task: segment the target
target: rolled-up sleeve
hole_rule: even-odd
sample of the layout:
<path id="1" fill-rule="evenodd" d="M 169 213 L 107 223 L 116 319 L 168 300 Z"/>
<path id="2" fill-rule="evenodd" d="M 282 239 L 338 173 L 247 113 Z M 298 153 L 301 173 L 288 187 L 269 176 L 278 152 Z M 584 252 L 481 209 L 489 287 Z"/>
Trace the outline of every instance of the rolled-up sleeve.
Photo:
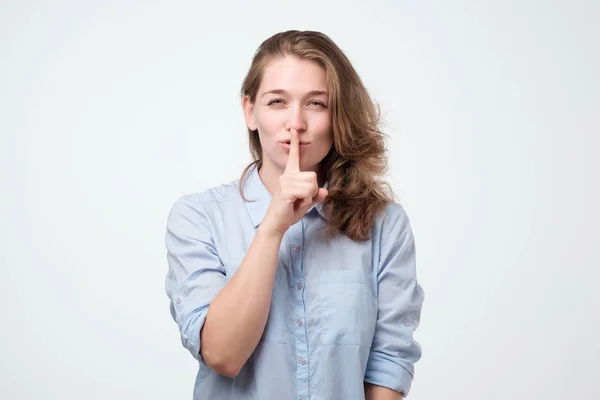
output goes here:
<path id="1" fill-rule="evenodd" d="M 213 237 L 211 233 L 208 216 L 203 207 L 203 203 L 189 195 L 181 198 L 174 204 L 168 215 L 165 241 L 167 250 L 168 271 L 165 282 L 165 289 L 170 301 L 170 312 L 179 329 L 182 343 L 197 361 L 202 361 L 200 351 L 201 347 L 200 332 L 205 321 L 209 305 L 219 292 L 225 285 L 227 281 L 224 268 L 216 251 Z"/>
<path id="2" fill-rule="evenodd" d="M 380 247 L 380 260 L 378 274 L 378 313 L 375 333 L 370 352 L 364 379 L 367 382 L 392 389 L 402 393 L 404 397 L 408 396 L 414 375 L 414 365 L 421 357 L 422 352 L 420 344 L 414 340 L 413 335 L 419 324 L 421 311 L 424 299 L 424 292 L 417 281 L 416 270 L 415 245 L 413 234 L 408 217 L 401 206 L 395 205 L 393 212 L 384 225 Z"/>

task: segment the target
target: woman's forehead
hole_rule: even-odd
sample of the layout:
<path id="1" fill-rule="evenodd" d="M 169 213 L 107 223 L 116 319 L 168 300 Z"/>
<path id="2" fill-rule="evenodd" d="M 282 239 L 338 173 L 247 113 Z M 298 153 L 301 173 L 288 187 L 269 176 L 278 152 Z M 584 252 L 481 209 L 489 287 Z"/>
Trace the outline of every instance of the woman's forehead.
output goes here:
<path id="1" fill-rule="evenodd" d="M 263 71 L 260 90 L 261 93 L 277 90 L 284 90 L 287 94 L 294 95 L 303 95 L 314 91 L 327 92 L 327 87 L 326 72 L 322 67 L 315 62 L 308 60 L 303 60 L 293 57 L 288 57 L 276 59 L 270 62 Z"/>

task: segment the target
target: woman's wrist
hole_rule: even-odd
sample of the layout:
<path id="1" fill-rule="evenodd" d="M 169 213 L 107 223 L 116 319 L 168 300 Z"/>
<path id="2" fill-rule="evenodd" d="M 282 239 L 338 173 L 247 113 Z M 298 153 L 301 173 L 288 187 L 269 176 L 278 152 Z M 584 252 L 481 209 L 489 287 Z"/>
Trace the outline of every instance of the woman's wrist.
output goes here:
<path id="1" fill-rule="evenodd" d="M 281 240 L 283 237 L 285 232 L 271 224 L 265 221 L 263 221 L 257 229 L 257 235 L 260 235 L 268 239 L 276 239 Z"/>

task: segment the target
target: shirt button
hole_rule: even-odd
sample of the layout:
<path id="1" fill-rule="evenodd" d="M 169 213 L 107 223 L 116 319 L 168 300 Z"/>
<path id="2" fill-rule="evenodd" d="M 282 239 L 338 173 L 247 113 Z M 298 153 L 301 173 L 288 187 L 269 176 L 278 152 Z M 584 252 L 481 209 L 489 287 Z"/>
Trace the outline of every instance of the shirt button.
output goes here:
<path id="1" fill-rule="evenodd" d="M 303 283 L 298 283 L 297 285 L 297 289 L 300 290 L 301 290 L 303 285 L 301 284 Z"/>
<path id="2" fill-rule="evenodd" d="M 181 303 L 181 299 L 180 298 L 176 298 L 176 303 L 179 304 Z"/>
<path id="3" fill-rule="evenodd" d="M 409 326 L 411 325 L 410 321 L 406 320 L 403 324 L 408 327 Z"/>
<path id="4" fill-rule="evenodd" d="M 296 243 L 293 247 L 294 251 L 298 252 L 300 250 L 300 246 L 297 244 Z"/>
<path id="5" fill-rule="evenodd" d="M 299 361 L 301 365 L 305 365 L 306 364 L 306 360 L 302 358 L 299 360 Z"/>
<path id="6" fill-rule="evenodd" d="M 302 324 L 302 320 L 298 320 L 297 323 L 298 326 L 301 327 L 303 323 Z"/>

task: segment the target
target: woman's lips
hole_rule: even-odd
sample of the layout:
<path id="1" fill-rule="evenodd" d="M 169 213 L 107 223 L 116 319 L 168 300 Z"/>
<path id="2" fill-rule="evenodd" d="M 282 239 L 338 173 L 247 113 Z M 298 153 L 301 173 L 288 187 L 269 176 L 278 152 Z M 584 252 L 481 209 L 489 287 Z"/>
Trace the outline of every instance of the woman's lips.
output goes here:
<path id="1" fill-rule="evenodd" d="M 290 149 L 290 143 L 284 142 L 279 142 L 280 146 L 281 145 L 288 153 Z M 299 150 L 302 150 L 306 148 L 310 143 L 300 143 L 299 146 Z"/>

